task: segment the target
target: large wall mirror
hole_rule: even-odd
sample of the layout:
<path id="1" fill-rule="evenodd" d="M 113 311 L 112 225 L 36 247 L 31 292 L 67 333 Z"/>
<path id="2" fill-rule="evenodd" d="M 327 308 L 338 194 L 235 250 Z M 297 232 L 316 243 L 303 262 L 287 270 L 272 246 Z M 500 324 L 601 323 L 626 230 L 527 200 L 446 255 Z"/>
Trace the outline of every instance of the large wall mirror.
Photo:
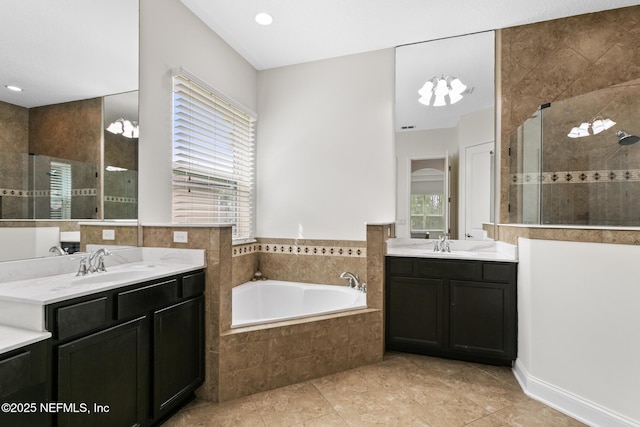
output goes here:
<path id="1" fill-rule="evenodd" d="M 495 106 L 494 76 L 495 68 L 495 44 L 493 31 L 396 47 L 396 135 L 397 179 L 397 214 L 396 235 L 402 238 L 436 238 L 446 232 L 454 239 L 484 239 L 492 231 L 494 186 Z"/>
<path id="2" fill-rule="evenodd" d="M 10 0 L 3 4 L 3 12 L 0 18 L 0 55 L 4 60 L 0 72 L 0 230 L 23 247 L 33 246 L 29 239 L 40 240 L 38 229 L 57 228 L 61 232 L 79 232 L 78 220 L 137 219 L 138 55 L 139 9 L 138 0 L 72 0 L 68 1 L 34 0 Z M 12 259 L 43 255 L 48 252 L 50 240 L 41 247 L 23 254 L 14 254 Z"/>

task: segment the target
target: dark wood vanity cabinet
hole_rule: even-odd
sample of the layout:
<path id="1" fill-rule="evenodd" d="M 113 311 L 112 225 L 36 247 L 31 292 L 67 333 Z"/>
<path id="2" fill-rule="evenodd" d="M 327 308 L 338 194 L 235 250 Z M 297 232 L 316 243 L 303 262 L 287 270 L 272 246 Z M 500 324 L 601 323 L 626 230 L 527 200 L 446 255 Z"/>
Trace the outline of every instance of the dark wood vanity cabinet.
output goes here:
<path id="1" fill-rule="evenodd" d="M 41 411 L 40 404 L 50 402 L 50 340 L 46 339 L 5 353 L 0 356 L 0 403 L 7 406 L 0 411 L 0 426 L 43 427 L 51 426 L 52 418 L 48 413 Z"/>
<path id="2" fill-rule="evenodd" d="M 200 271 L 128 286 L 46 306 L 46 321 L 48 329 L 53 333 L 53 401 L 84 404 L 79 411 L 58 413 L 54 423 L 60 426 L 141 426 L 156 425 L 191 397 L 204 380 L 204 272 Z"/>
<path id="3" fill-rule="evenodd" d="M 455 259 L 386 257 L 386 268 L 385 308 L 386 312 L 385 333 L 386 346 L 388 350 L 411 352 L 485 363 L 509 365 L 515 360 L 517 350 L 516 263 Z"/>

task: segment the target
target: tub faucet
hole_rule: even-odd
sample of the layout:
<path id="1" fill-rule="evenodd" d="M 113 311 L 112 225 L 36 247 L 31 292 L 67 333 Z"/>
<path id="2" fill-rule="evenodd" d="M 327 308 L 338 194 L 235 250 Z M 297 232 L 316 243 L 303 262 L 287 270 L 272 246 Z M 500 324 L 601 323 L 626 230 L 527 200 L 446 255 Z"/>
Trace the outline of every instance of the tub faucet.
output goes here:
<path id="1" fill-rule="evenodd" d="M 104 256 L 112 255 L 107 249 L 101 248 L 89 255 L 89 272 L 97 272 L 99 271 L 104 272 L 106 271 L 104 264 Z"/>
<path id="2" fill-rule="evenodd" d="M 58 246 L 52 246 L 49 250 L 50 253 L 54 253 L 57 257 L 58 255 L 60 256 L 67 255 L 67 253 L 62 247 Z"/>
<path id="3" fill-rule="evenodd" d="M 347 272 L 343 272 L 340 276 L 341 279 L 344 279 L 349 281 L 349 286 L 350 288 L 354 288 L 358 290 L 360 289 L 360 284 L 358 275 L 354 275 L 353 273 Z"/>

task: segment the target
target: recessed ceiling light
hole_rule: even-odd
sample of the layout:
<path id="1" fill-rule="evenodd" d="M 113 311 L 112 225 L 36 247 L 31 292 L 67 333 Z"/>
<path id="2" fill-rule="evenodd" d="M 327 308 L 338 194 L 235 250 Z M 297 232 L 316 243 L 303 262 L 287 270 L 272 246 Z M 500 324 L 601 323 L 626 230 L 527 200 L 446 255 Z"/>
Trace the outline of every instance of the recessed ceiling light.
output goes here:
<path id="1" fill-rule="evenodd" d="M 23 91 L 23 89 L 19 87 L 12 85 L 5 85 L 6 88 L 13 91 L 19 92 Z"/>
<path id="2" fill-rule="evenodd" d="M 273 22 L 273 17 L 267 13 L 261 12 L 263 13 L 258 13 L 255 17 L 255 21 L 259 24 L 264 26 L 269 25 Z"/>

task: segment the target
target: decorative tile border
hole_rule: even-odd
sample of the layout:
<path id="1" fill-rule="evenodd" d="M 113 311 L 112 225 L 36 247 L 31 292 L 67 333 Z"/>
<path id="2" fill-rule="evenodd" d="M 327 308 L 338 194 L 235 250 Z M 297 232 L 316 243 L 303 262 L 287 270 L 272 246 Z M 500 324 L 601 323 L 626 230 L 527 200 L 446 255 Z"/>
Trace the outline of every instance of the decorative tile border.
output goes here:
<path id="1" fill-rule="evenodd" d="M 137 202 L 137 198 L 131 198 L 116 196 L 105 196 L 104 199 L 105 202 L 121 203 L 130 204 L 136 204 Z"/>
<path id="2" fill-rule="evenodd" d="M 23 197 L 27 197 L 26 196 L 27 191 L 18 189 L 8 189 L 0 188 L 0 195 L 3 196 Z"/>
<path id="3" fill-rule="evenodd" d="M 292 255 L 336 256 L 343 257 L 366 257 L 366 247 L 360 247 L 324 246 L 302 245 L 295 245 L 271 243 L 250 243 L 233 247 L 233 257 L 256 253 L 266 253 Z"/>
<path id="4" fill-rule="evenodd" d="M 29 190 L 7 189 L 0 189 L 0 196 L 28 197 L 51 197 L 51 190 Z M 84 189 L 72 189 L 71 196 L 97 196 L 97 188 L 86 188 Z"/>
<path id="5" fill-rule="evenodd" d="M 614 182 L 640 182 L 640 169 L 628 169 L 626 170 L 606 170 L 584 171 L 559 171 L 553 172 L 531 173 L 512 174 L 510 184 L 514 185 L 543 184 L 573 184 L 594 183 L 603 182 L 607 183 Z"/>

